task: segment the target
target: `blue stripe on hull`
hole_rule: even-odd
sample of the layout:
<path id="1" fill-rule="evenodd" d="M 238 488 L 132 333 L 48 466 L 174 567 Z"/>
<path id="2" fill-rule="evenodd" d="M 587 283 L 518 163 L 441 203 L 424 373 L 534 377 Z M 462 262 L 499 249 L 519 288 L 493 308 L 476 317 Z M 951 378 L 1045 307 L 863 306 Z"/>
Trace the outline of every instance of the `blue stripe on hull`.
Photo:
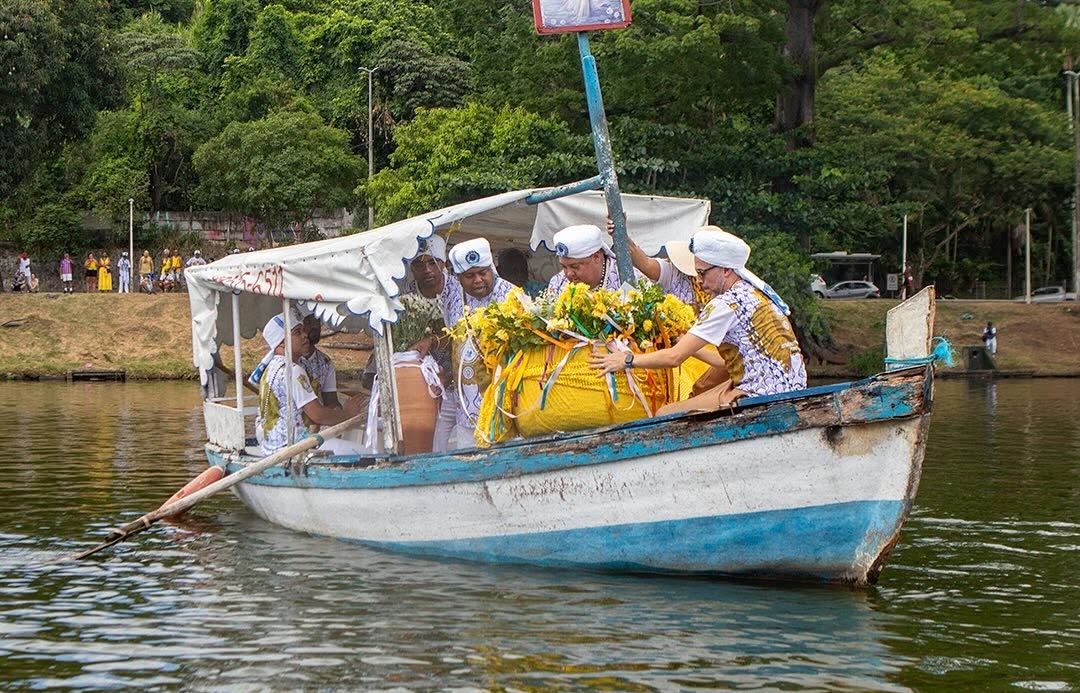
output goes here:
<path id="1" fill-rule="evenodd" d="M 806 508 L 540 533 L 428 542 L 361 542 L 371 546 L 414 554 L 489 562 L 632 571 L 747 574 L 781 577 L 814 577 L 826 580 L 866 579 L 863 573 L 893 537 L 905 517 L 908 505 L 901 501 L 859 501 Z"/>

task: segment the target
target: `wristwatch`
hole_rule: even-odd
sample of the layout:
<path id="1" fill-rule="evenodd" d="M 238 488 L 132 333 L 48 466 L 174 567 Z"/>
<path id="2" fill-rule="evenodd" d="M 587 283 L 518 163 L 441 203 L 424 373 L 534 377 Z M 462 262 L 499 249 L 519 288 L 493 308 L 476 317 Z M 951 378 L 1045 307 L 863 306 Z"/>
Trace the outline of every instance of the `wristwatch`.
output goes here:
<path id="1" fill-rule="evenodd" d="M 629 369 L 633 367 L 634 358 L 634 354 L 632 352 L 628 352 L 624 360 L 625 368 Z"/>

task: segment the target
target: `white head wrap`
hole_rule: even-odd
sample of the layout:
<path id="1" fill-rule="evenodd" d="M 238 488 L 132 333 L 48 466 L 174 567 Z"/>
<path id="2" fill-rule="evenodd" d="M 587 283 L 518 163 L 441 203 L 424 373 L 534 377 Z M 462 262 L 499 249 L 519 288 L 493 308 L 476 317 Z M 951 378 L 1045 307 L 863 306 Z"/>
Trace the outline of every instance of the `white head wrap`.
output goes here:
<path id="1" fill-rule="evenodd" d="M 482 238 L 476 238 L 454 245 L 449 252 L 449 258 L 455 274 L 460 274 L 478 267 L 494 267 L 493 258 L 489 242 Z"/>
<path id="2" fill-rule="evenodd" d="M 284 314 L 280 313 L 268 321 L 263 329 L 262 335 L 272 353 L 285 340 L 285 327 Z M 298 306 L 294 305 L 291 307 L 290 322 L 293 329 L 301 325 L 304 318 L 310 311 L 307 311 Z"/>
<path id="3" fill-rule="evenodd" d="M 745 265 L 750 255 L 750 247 L 741 239 L 715 226 L 705 226 L 698 229 L 694 234 L 690 243 L 690 250 L 695 257 L 713 266 L 732 269 L 738 276 L 762 292 L 781 309 L 784 315 L 790 315 L 790 310 L 786 304 L 772 288 L 754 273 L 747 269 Z"/>
<path id="4" fill-rule="evenodd" d="M 554 234 L 555 251 L 559 258 L 579 259 L 589 257 L 601 249 L 607 257 L 613 258 L 614 254 L 605 242 L 605 235 L 596 225 L 576 225 L 565 228 Z"/>
<path id="5" fill-rule="evenodd" d="M 417 255 L 429 255 L 434 258 L 446 263 L 447 257 L 446 241 L 441 237 L 433 234 L 426 239 L 421 239 L 419 243 Z"/>
<path id="6" fill-rule="evenodd" d="M 250 375 L 249 380 L 253 385 L 258 385 L 267 366 L 273 358 L 276 350 L 285 339 L 284 313 L 280 313 L 268 321 L 263 328 L 262 335 L 269 348 L 266 354 Z M 294 304 L 290 309 L 291 313 L 290 318 L 292 330 L 302 326 L 304 315 L 310 312 Z"/>

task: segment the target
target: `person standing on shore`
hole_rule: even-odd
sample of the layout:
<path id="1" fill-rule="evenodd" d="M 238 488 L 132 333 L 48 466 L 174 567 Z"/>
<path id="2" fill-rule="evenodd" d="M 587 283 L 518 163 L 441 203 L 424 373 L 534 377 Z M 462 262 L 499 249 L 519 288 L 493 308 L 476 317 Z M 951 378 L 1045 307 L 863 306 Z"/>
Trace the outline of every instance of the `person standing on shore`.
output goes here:
<path id="1" fill-rule="evenodd" d="M 184 263 L 179 250 L 175 249 L 172 254 L 170 260 L 173 277 L 173 288 L 175 292 L 184 289 L 183 278 Z"/>
<path id="2" fill-rule="evenodd" d="M 169 249 L 163 249 L 159 270 L 160 286 L 162 292 L 166 293 L 172 291 L 175 281 L 173 272 L 171 255 Z"/>
<path id="3" fill-rule="evenodd" d="M 97 288 L 99 292 L 103 293 L 112 291 L 112 282 L 111 261 L 107 251 L 102 251 L 98 264 L 98 277 Z"/>
<path id="4" fill-rule="evenodd" d="M 73 268 L 71 259 L 69 254 L 65 253 L 59 264 L 59 271 L 63 293 L 68 294 L 73 293 L 72 280 Z"/>
<path id="5" fill-rule="evenodd" d="M 89 252 L 84 262 L 85 276 L 85 287 L 87 293 L 91 293 L 96 290 L 98 275 L 98 262 L 96 257 L 93 252 Z"/>
<path id="6" fill-rule="evenodd" d="M 996 356 L 997 338 L 996 340 L 997 331 L 992 322 L 988 321 L 986 326 L 984 329 L 982 337 L 985 349 L 989 352 L 991 356 Z"/>
<path id="7" fill-rule="evenodd" d="M 131 262 L 128 251 L 122 251 L 121 257 L 117 263 L 117 269 L 119 276 L 119 293 L 130 293 L 131 267 Z"/>
<path id="8" fill-rule="evenodd" d="M 139 285 L 141 291 L 148 293 L 154 293 L 154 283 L 156 279 L 154 272 L 154 262 L 148 250 L 144 250 L 140 258 L 139 265 L 140 280 Z"/>
<path id="9" fill-rule="evenodd" d="M 22 275 L 24 285 L 29 286 L 31 277 L 30 258 L 26 252 L 22 252 L 19 256 L 18 272 Z"/>

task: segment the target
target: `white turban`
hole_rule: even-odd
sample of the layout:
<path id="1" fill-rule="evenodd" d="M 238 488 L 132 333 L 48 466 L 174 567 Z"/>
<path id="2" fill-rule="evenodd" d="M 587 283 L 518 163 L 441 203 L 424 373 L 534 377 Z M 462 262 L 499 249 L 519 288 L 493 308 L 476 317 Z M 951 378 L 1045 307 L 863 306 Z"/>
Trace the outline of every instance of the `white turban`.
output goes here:
<path id="1" fill-rule="evenodd" d="M 741 239 L 715 226 L 703 226 L 694 233 L 690 243 L 690 250 L 695 257 L 713 266 L 732 269 L 738 276 L 762 292 L 780 308 L 784 315 L 790 315 L 790 310 L 786 304 L 770 286 L 745 266 L 750 254 L 750 247 Z"/>
<path id="2" fill-rule="evenodd" d="M 249 376 L 248 381 L 254 385 L 258 385 L 266 368 L 275 355 L 275 351 L 285 339 L 284 314 L 280 313 L 268 321 L 263 328 L 262 335 L 269 348 L 267 353 Z M 304 315 L 310 312 L 294 304 L 290 310 L 291 329 L 295 329 L 302 325 Z"/>
<path id="3" fill-rule="evenodd" d="M 268 321 L 264 327 L 262 334 L 271 352 L 275 351 L 278 346 L 285 340 L 285 329 L 284 314 L 280 313 Z M 291 307 L 290 322 L 293 329 L 301 325 L 305 316 L 309 312 L 295 305 Z"/>
<path id="4" fill-rule="evenodd" d="M 446 262 L 447 258 L 446 242 L 442 237 L 433 234 L 426 239 L 419 240 L 418 251 L 417 255 L 428 255 L 440 261 Z"/>
<path id="5" fill-rule="evenodd" d="M 493 267 L 493 258 L 489 242 L 482 238 L 476 238 L 455 245 L 449 252 L 449 258 L 455 274 L 461 274 L 472 269 L 480 267 Z"/>
<path id="6" fill-rule="evenodd" d="M 586 258 L 601 250 L 610 258 L 615 256 L 605 242 L 605 235 L 596 225 L 577 225 L 568 227 L 554 234 L 555 251 L 559 258 L 577 259 Z"/>

